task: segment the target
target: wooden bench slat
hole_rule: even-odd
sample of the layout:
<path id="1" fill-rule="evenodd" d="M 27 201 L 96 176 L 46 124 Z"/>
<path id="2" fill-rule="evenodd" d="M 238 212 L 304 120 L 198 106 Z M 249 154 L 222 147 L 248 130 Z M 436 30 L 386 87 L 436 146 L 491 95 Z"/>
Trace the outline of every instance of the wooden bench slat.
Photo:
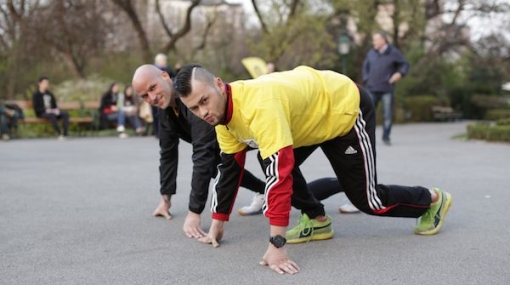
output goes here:
<path id="1" fill-rule="evenodd" d="M 61 102 L 57 104 L 58 108 L 64 110 L 70 110 L 91 109 L 98 109 L 100 105 L 100 103 L 95 101 L 87 101 L 85 102 Z M 7 104 L 15 104 L 21 108 L 22 109 L 29 109 L 33 108 L 33 104 L 32 101 L 12 100 L 6 101 Z"/>
<path id="2" fill-rule="evenodd" d="M 58 103 L 59 109 L 66 110 L 83 110 L 98 109 L 100 103 L 95 101 L 88 101 L 86 102 L 64 102 Z M 10 100 L 5 103 L 11 104 L 15 104 L 24 110 L 31 109 L 33 108 L 33 101 L 14 100 Z M 80 124 L 93 123 L 95 118 L 91 117 L 70 117 L 69 120 L 70 123 L 76 123 Z M 25 117 L 21 122 L 28 124 L 43 123 L 48 123 L 48 119 L 33 117 Z"/>

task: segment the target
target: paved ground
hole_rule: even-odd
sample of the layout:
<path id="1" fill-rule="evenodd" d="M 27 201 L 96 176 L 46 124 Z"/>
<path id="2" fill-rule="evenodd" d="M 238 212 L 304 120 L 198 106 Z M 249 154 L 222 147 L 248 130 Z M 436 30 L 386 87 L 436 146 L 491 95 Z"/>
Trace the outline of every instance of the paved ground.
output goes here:
<path id="1" fill-rule="evenodd" d="M 180 192 L 174 197 L 173 221 L 150 217 L 158 199 L 158 143 L 152 138 L 77 138 L 64 142 L 53 140 L 17 140 L 0 144 L 0 284 L 510 284 L 510 217 L 508 213 L 510 172 L 510 145 L 450 139 L 453 135 L 465 132 L 465 123 L 442 124 L 411 124 L 394 127 L 394 146 L 378 146 L 379 182 L 431 186 L 440 186 L 453 194 L 454 202 L 442 232 L 438 236 L 424 237 L 412 234 L 415 219 L 381 218 L 362 214 L 350 215 L 338 214 L 337 207 L 345 201 L 343 194 L 334 196 L 325 201 L 326 209 L 333 218 L 336 234 L 333 240 L 288 246 L 291 256 L 303 269 L 296 276 L 280 276 L 257 264 L 267 245 L 268 223 L 262 216 L 244 217 L 233 214 L 221 247 L 216 249 L 184 237 L 181 228 L 187 207 L 188 186 L 190 182 L 190 146 L 181 143 Z M 318 151 L 304 164 L 303 171 L 309 180 L 333 174 L 323 155 Z M 252 194 L 241 189 L 235 209 L 249 202 Z M 248 160 L 249 169 L 262 176 L 251 153 Z M 205 228 L 211 223 L 207 210 L 203 223 Z M 294 210 L 291 217 L 293 223 L 299 214 Z"/>

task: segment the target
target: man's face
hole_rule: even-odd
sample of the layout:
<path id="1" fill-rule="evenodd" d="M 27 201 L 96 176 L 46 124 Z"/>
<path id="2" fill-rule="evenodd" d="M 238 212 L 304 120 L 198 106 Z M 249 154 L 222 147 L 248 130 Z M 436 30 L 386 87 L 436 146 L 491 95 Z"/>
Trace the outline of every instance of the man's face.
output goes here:
<path id="1" fill-rule="evenodd" d="M 181 101 L 198 117 L 213 126 L 220 124 L 223 120 L 225 114 L 226 104 L 226 98 L 222 91 L 223 84 L 220 78 L 216 78 L 214 84 L 212 84 L 192 79 L 191 83 L 192 91 L 187 97 L 181 97 Z"/>
<path id="2" fill-rule="evenodd" d="M 39 89 L 42 91 L 46 91 L 49 87 L 49 80 L 45 79 L 40 82 L 39 83 Z"/>
<path id="3" fill-rule="evenodd" d="M 139 94 L 142 99 L 151 105 L 158 107 L 162 109 L 166 109 L 174 99 L 173 85 L 172 81 L 169 76 L 166 72 L 152 72 L 141 75 L 140 78 L 133 82 L 133 88 L 135 93 Z"/>
<path id="4" fill-rule="evenodd" d="M 118 84 L 114 84 L 112 87 L 111 91 L 113 92 L 111 93 L 118 93 L 119 91 L 119 86 Z"/>
<path id="5" fill-rule="evenodd" d="M 386 43 L 383 37 L 379 34 L 374 34 L 372 40 L 374 41 L 372 41 L 374 49 L 379 50 L 383 47 Z"/>

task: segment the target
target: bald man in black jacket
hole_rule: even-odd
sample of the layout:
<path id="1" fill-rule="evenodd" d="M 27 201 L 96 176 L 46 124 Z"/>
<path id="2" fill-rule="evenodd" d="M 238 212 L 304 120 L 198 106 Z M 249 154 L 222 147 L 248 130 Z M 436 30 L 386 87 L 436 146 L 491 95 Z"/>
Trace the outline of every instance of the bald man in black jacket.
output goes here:
<path id="1" fill-rule="evenodd" d="M 159 137 L 160 143 L 160 190 L 161 196 L 160 203 L 152 215 L 161 216 L 170 219 L 171 196 L 176 194 L 177 182 L 176 184 L 178 161 L 178 146 L 180 139 L 192 144 L 193 148 L 193 170 L 188 214 L 182 229 L 188 237 L 200 237 L 205 235 L 200 226 L 200 215 L 204 209 L 208 196 L 209 181 L 216 175 L 217 166 L 220 162 L 220 150 L 217 142 L 214 128 L 191 113 L 174 94 L 172 81 L 167 72 L 162 71 L 151 65 L 145 65 L 138 68 L 134 75 L 132 84 L 135 91 L 141 98 L 152 105 L 160 108 L 159 116 L 160 126 L 160 133 Z M 258 193 L 263 194 L 265 190 L 265 183 L 246 170 L 242 181 L 241 186 Z"/>

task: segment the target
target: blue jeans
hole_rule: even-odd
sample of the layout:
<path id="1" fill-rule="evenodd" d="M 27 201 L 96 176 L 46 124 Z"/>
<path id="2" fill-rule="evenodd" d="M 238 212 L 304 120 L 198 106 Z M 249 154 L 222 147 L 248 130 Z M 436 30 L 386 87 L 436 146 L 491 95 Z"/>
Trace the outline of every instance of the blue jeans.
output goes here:
<path id="1" fill-rule="evenodd" d="M 121 110 L 120 110 L 117 112 L 111 113 L 107 115 L 107 119 L 110 121 L 117 121 L 117 126 L 124 126 L 125 124 L 125 113 Z"/>
<path id="2" fill-rule="evenodd" d="M 376 109 L 379 101 L 382 101 L 383 115 L 383 134 L 382 138 L 384 142 L 390 142 L 390 136 L 392 124 L 392 118 L 393 114 L 392 113 L 394 97 L 393 92 L 370 92 L 372 96 L 374 103 Z"/>
<path id="3" fill-rule="evenodd" d="M 125 126 L 126 116 L 133 128 L 138 129 L 142 127 L 141 121 L 140 120 L 137 115 L 126 115 L 126 113 L 122 110 L 117 111 L 119 112 L 112 113 L 107 115 L 107 119 L 111 121 L 116 120 L 117 120 L 117 126 Z"/>

